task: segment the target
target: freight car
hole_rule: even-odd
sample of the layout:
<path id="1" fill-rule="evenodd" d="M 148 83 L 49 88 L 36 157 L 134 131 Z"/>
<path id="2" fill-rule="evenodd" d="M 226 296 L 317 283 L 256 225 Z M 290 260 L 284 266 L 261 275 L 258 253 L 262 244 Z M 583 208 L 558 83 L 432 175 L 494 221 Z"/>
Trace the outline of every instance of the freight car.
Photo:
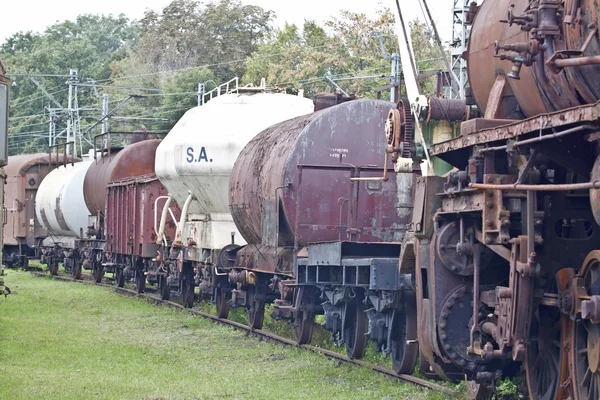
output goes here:
<path id="1" fill-rule="evenodd" d="M 4 242 L 3 253 L 3 263 L 8 266 L 19 266 L 24 268 L 28 267 L 28 258 L 40 258 L 39 248 L 42 241 L 48 236 L 48 232 L 42 225 L 36 214 L 35 207 L 36 194 L 41 183 L 48 174 L 59 165 L 64 165 L 66 161 L 76 161 L 70 156 L 59 155 L 54 157 L 47 153 L 35 153 L 37 154 L 17 155 L 8 157 L 8 162 L 5 168 L 6 179 L 5 192 L 5 215 L 6 219 L 3 229 Z"/>
<path id="2" fill-rule="evenodd" d="M 600 40 L 598 36 L 598 4 L 592 1 L 518 0 L 485 0 L 481 6 L 472 5 L 470 15 L 474 16 L 467 54 L 471 96 L 464 102 L 421 97 L 400 103 L 388 116 L 388 152 L 413 158 L 416 163 L 424 162 L 436 175 L 416 179 L 412 230 L 403 244 L 400 272 L 414 274 L 419 344 L 424 359 L 439 376 L 447 378 L 466 375 L 483 399 L 500 371 L 505 374 L 520 364 L 524 367 L 530 399 L 553 399 L 598 400 L 600 395 L 600 167 L 598 140 L 600 129 Z M 466 119 L 479 113 L 481 118 Z"/>
<path id="3" fill-rule="evenodd" d="M 0 59 L 0 182 L 2 183 L 0 186 L 0 203 L 3 211 L 0 215 L 0 226 L 3 226 L 5 222 L 4 203 L 4 183 L 6 176 L 3 167 L 7 164 L 8 158 L 8 126 L 9 104 L 9 93 L 10 83 L 6 76 L 6 72 L 2 62 Z M 3 231 L 0 229 L 0 295 L 10 292 L 10 290 L 4 286 L 4 282 L 2 278 L 4 265 L 3 248 Z"/>
<path id="4" fill-rule="evenodd" d="M 84 238 L 84 234 L 87 230 L 89 213 L 86 206 L 82 189 L 84 179 L 88 170 L 92 163 L 89 155 L 81 162 L 62 165 L 52 171 L 42 180 L 35 197 L 35 209 L 37 219 L 49 235 L 41 242 L 41 263 L 47 265 L 51 274 L 57 275 L 59 267 L 59 262 L 63 262 L 65 270 L 72 273 L 78 280 L 81 276 L 81 262 L 78 256 L 80 240 Z"/>
<path id="5" fill-rule="evenodd" d="M 168 281 L 174 286 L 182 284 L 187 306 L 191 306 L 194 299 L 194 286 L 198 285 L 202 297 L 212 297 L 223 277 L 218 270 L 221 249 L 245 244 L 244 238 L 239 234 L 230 214 L 228 203 L 229 180 L 234 161 L 244 145 L 262 130 L 275 123 L 311 112 L 313 107 L 311 100 L 299 96 L 269 92 L 266 88 L 238 87 L 232 93 L 218 96 L 206 104 L 189 110 L 178 122 L 159 146 L 156 153 L 156 175 L 167 190 L 169 197 L 162 212 L 159 232 L 156 238 L 157 245 L 168 239 L 171 247 L 164 247 L 159 256 L 161 270 L 170 277 Z M 174 236 L 165 235 L 163 228 L 165 221 L 173 219 L 167 210 L 173 199 L 182 208 L 182 215 L 177 221 L 177 230 Z"/>
<path id="6" fill-rule="evenodd" d="M 221 258 L 228 273 L 228 284 L 218 289 L 217 307 L 224 315 L 228 306 L 247 307 L 249 314 L 249 324 L 254 328 L 261 328 L 266 302 L 276 302 L 275 317 L 293 320 L 297 343 L 310 342 L 315 314 L 324 314 L 325 326 L 345 349 L 350 357 L 359 358 L 363 356 L 368 337 L 375 340 L 379 350 L 392 354 L 395 369 L 401 373 L 412 372 L 417 356 L 415 315 L 403 304 L 414 303 L 414 292 L 410 289 L 411 274 L 401 275 L 398 270 L 400 243 L 408 227 L 411 211 L 412 170 L 388 176 L 388 163 L 381 165 L 380 153 L 386 138 L 380 134 L 391 103 L 375 100 L 355 100 L 274 125 L 257 135 L 243 150 L 235 163 L 230 184 L 230 207 L 233 218 L 247 245 L 226 248 Z M 296 277 L 296 285 L 289 285 L 289 279 Z"/>

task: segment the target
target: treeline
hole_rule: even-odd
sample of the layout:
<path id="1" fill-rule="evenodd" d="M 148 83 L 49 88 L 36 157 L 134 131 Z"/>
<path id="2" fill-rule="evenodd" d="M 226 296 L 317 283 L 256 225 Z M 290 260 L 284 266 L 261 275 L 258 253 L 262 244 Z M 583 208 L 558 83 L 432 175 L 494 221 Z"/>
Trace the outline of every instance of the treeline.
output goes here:
<path id="1" fill-rule="evenodd" d="M 308 98 L 317 92 L 333 90 L 324 76 L 329 74 L 345 91 L 355 93 L 361 97 L 374 97 L 376 88 L 389 83 L 390 61 L 383 57 L 378 37 L 382 38 L 385 49 L 390 54 L 397 51 L 393 14 L 386 7 L 379 10 L 375 19 L 369 19 L 363 14 L 344 11 L 322 24 L 306 20 L 303 26 L 287 25 L 282 29 L 274 29 L 274 12 L 256 6 L 243 4 L 238 0 L 218 0 L 205 4 L 192 0 L 175 0 L 160 12 L 147 11 L 140 21 L 132 21 L 124 16 L 81 15 L 74 20 L 54 24 L 41 33 L 20 32 L 7 39 L 0 47 L 0 56 L 12 76 L 9 151 L 13 154 L 44 150 L 48 144 L 49 108 L 57 109 L 54 121 L 58 133 L 66 126 L 67 113 L 58 106 L 66 107 L 68 96 L 67 77 L 70 69 L 77 69 L 79 75 L 78 100 L 84 144 L 88 145 L 100 128 L 88 129 L 100 118 L 102 93 L 109 93 L 110 110 L 130 95 L 139 95 L 125 103 L 116 115 L 128 118 L 111 120 L 111 130 L 133 130 L 143 124 L 153 131 L 167 131 L 186 110 L 197 104 L 196 93 L 200 82 L 209 90 L 235 77 L 239 77 L 242 84 L 251 83 L 258 84 L 263 77 L 269 86 L 278 87 L 292 93 L 302 89 Z M 440 55 L 427 28 L 416 20 L 413 24 L 413 42 L 420 72 L 441 69 Z M 424 90 L 430 92 L 435 84 L 431 80 L 422 82 Z"/>

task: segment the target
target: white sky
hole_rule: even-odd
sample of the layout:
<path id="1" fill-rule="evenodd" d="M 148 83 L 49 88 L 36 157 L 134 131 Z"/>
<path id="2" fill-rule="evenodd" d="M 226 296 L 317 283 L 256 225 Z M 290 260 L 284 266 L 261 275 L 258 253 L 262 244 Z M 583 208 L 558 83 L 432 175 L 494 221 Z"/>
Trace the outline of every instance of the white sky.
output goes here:
<path id="1" fill-rule="evenodd" d="M 118 14 L 123 13 L 132 19 L 139 19 L 147 8 L 159 11 L 169 4 L 171 0 L 144 0 L 143 2 L 122 0 L 24 0 L 20 1 L 2 1 L 2 13 L 3 17 L 0 23 L 0 44 L 7 38 L 20 31 L 30 31 L 41 32 L 48 26 L 56 22 L 74 18 L 80 14 Z M 313 19 L 320 23 L 331 16 L 337 16 L 340 9 L 366 13 L 370 16 L 374 15 L 379 2 L 395 11 L 395 0 L 302 0 L 298 1 L 286 0 L 241 0 L 247 4 L 254 4 L 275 12 L 277 16 L 276 25 L 281 26 L 286 22 L 302 25 L 304 19 Z M 453 0 L 428 0 L 428 4 L 443 41 L 450 40 L 451 36 L 452 12 Z M 402 7 L 406 6 L 406 20 L 413 20 L 416 16 L 423 20 L 422 13 L 416 0 L 400 0 Z"/>

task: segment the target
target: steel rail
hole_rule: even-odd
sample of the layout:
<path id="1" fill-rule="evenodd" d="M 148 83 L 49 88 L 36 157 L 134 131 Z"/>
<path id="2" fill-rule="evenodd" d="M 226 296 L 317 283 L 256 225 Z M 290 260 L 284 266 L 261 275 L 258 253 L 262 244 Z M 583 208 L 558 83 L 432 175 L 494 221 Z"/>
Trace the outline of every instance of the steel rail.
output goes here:
<path id="1" fill-rule="evenodd" d="M 96 286 L 100 286 L 109 288 L 122 295 L 147 299 L 158 304 L 164 304 L 177 309 L 183 310 L 195 315 L 248 332 L 254 335 L 266 338 L 283 344 L 308 350 L 351 364 L 367 367 L 374 371 L 396 379 L 424 387 L 453 396 L 458 396 L 458 392 L 446 387 L 420 378 L 405 374 L 398 374 L 391 369 L 360 360 L 351 359 L 344 355 L 335 352 L 310 345 L 299 345 L 293 340 L 270 333 L 263 330 L 259 330 L 253 329 L 244 324 L 227 319 L 223 319 L 211 314 L 198 310 L 187 308 L 176 302 L 163 300 L 147 293 L 138 294 L 135 290 L 117 287 L 113 285 L 104 283 L 96 283 L 91 280 L 92 276 L 88 274 L 82 274 L 83 279 L 77 280 L 67 276 L 49 275 L 46 273 L 31 271 L 29 272 L 35 276 Z"/>

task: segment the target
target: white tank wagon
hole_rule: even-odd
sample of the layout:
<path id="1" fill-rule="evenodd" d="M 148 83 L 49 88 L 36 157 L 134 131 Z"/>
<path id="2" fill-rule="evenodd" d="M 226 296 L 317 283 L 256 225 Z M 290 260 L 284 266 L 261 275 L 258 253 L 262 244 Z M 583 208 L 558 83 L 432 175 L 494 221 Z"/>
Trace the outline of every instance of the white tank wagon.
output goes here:
<path id="1" fill-rule="evenodd" d="M 83 192 L 83 182 L 88 169 L 93 161 L 86 161 L 58 167 L 47 175 L 40 185 L 35 197 L 35 207 L 36 215 L 41 224 L 47 231 L 48 235 L 42 243 L 42 255 L 41 260 L 43 264 L 47 264 L 52 274 L 58 271 L 58 262 L 64 262 L 66 270 L 71 270 L 74 258 L 72 253 L 77 251 L 77 240 L 82 238 L 87 228 L 90 213 L 85 202 Z M 72 273 L 79 275 L 80 269 L 73 268 Z"/>
<path id="2" fill-rule="evenodd" d="M 73 237 L 79 237 L 83 231 L 87 228 L 89 213 L 84 200 L 83 191 L 83 183 L 87 170 L 93 161 L 86 161 L 72 165 L 60 166 L 47 175 L 40 185 L 36 197 L 36 215 L 51 236 L 58 237 L 64 236 Z"/>
<path id="3" fill-rule="evenodd" d="M 183 260 L 212 263 L 213 250 L 218 250 L 232 243 L 246 244 L 236 228 L 229 211 L 229 181 L 233 165 L 240 151 L 254 136 L 269 126 L 291 118 L 313 112 L 313 102 L 303 97 L 278 93 L 257 93 L 253 94 L 228 94 L 219 96 L 204 105 L 189 110 L 172 129 L 157 149 L 155 169 L 159 179 L 183 211 L 175 238 L 168 238 L 177 246 L 184 248 Z"/>

